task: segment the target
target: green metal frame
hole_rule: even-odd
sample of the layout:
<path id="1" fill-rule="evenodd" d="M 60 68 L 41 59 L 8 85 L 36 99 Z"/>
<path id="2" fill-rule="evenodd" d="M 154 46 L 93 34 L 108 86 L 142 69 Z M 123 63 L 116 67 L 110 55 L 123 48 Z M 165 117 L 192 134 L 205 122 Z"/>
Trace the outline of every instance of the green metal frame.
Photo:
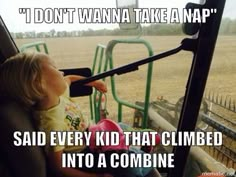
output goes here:
<path id="1" fill-rule="evenodd" d="M 44 52 L 47 54 L 49 54 L 47 46 L 45 42 L 43 41 L 37 41 L 39 42 L 28 43 L 30 44 L 25 44 L 20 47 L 20 52 L 24 52 L 26 50 L 30 48 L 34 48 L 37 50 L 35 51 L 42 52 L 40 46 L 43 46 Z"/>
<path id="2" fill-rule="evenodd" d="M 92 75 L 99 73 L 106 70 L 106 68 L 101 68 L 105 65 L 104 62 L 104 55 L 106 47 L 105 45 L 99 44 L 98 44 L 96 48 L 93 62 L 92 71 Z M 100 120 L 100 110 L 99 110 L 101 103 L 102 102 L 96 100 L 101 100 L 102 95 L 97 92 L 99 91 L 95 90 L 93 94 L 89 96 L 90 106 L 90 112 L 92 121 L 94 118 L 96 123 L 97 122 Z M 99 98 L 98 96 L 99 94 Z"/>
<path id="3" fill-rule="evenodd" d="M 116 90 L 115 79 L 112 75 L 111 80 L 112 94 L 114 99 L 118 104 L 118 122 L 122 122 L 122 107 L 124 106 L 132 108 L 137 109 L 143 112 L 144 117 L 142 121 L 142 128 L 147 128 L 148 108 L 149 106 L 150 94 L 152 75 L 153 66 L 153 62 L 150 62 L 148 65 L 145 96 L 145 103 L 144 107 L 139 106 L 121 99 L 118 95 Z M 147 48 L 149 57 L 153 55 L 153 51 L 151 46 L 148 42 L 143 39 L 138 38 L 134 38 L 132 39 L 121 39 L 113 40 L 109 42 L 106 48 L 106 59 L 103 72 L 104 71 L 108 71 L 107 70 L 109 66 L 109 70 L 112 70 L 114 68 L 113 61 L 113 50 L 117 44 L 139 44 L 143 45 Z M 98 45 L 96 49 L 93 65 L 92 73 L 94 74 L 94 70 L 97 63 L 98 51 L 101 50 L 101 52 L 104 52 L 105 48 L 105 46 Z M 98 104 L 94 103 L 95 120 L 96 122 L 100 120 L 99 107 L 100 109 L 100 102 L 99 100 Z M 98 65 L 98 69 L 99 68 L 97 73 L 101 72 L 102 65 L 103 55 L 104 54 L 100 53 L 100 57 Z M 96 101 L 97 93 L 95 93 L 94 100 L 95 103 Z M 91 116 L 93 119 L 93 110 L 91 107 Z M 101 95 L 100 95 L 99 99 L 100 100 L 101 100 Z M 91 99 L 90 97 L 90 101 L 92 101 Z"/>

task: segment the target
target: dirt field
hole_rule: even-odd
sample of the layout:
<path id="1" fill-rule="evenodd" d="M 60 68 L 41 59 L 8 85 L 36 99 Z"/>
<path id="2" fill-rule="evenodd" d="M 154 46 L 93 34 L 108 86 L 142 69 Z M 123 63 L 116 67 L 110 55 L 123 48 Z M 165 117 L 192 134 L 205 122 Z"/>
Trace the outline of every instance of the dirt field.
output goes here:
<path id="1" fill-rule="evenodd" d="M 151 85 L 151 101 L 156 100 L 157 96 L 161 96 L 173 103 L 175 103 L 180 97 L 184 95 L 187 79 L 192 59 L 192 54 L 188 52 L 181 52 L 178 54 L 154 63 L 153 73 L 153 77 Z M 64 38 L 32 39 L 16 40 L 17 45 L 20 46 L 29 42 L 42 40 L 46 42 L 51 56 L 57 63 L 60 68 L 77 67 L 91 67 L 97 43 L 106 44 L 115 37 L 81 37 L 79 38 Z M 236 101 L 236 36 L 219 36 L 217 45 L 206 88 L 208 90 L 214 91 L 224 96 L 228 95 Z M 147 66 L 142 66 L 138 71 L 121 76 L 116 76 L 117 85 L 117 92 L 119 97 L 133 103 L 136 101 L 144 101 L 146 74 Z M 116 67 L 140 59 L 147 57 L 147 50 L 141 45 L 125 45 L 118 45 L 114 53 L 114 61 Z M 177 47 L 183 38 L 183 36 L 154 36 L 152 37 L 144 37 L 152 46 L 155 54 Z M 108 108 L 111 117 L 116 117 L 116 106 L 112 98 L 111 90 L 109 89 L 108 98 Z M 84 108 L 88 108 L 88 98 L 80 98 L 80 101 L 87 115 L 88 111 Z M 124 117 L 133 117 L 133 111 L 126 109 Z M 106 81 L 109 88 L 110 88 L 110 80 L 109 77 Z"/>

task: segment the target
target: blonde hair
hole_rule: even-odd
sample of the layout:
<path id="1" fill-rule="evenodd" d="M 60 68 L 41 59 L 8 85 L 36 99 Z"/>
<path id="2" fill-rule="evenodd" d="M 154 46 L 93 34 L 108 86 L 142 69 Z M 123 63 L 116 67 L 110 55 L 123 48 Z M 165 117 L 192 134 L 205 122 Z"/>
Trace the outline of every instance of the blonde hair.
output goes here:
<path id="1" fill-rule="evenodd" d="M 42 74 L 41 63 L 43 59 L 47 59 L 48 57 L 47 55 L 40 53 L 20 53 L 6 60 L 0 67 L 0 78 L 1 88 L 0 90 L 1 94 L 11 97 L 19 101 L 23 104 L 28 108 L 32 107 L 32 106 L 44 96 L 42 80 Z"/>

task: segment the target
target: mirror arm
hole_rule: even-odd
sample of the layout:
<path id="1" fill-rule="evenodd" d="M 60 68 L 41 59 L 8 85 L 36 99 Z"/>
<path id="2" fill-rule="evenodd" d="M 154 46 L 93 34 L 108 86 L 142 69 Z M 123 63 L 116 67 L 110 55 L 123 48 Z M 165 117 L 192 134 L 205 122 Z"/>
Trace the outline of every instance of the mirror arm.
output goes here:
<path id="1" fill-rule="evenodd" d="M 140 60 L 123 66 L 116 68 L 113 69 L 87 78 L 82 80 L 76 81 L 77 82 L 83 85 L 93 81 L 101 79 L 106 77 L 115 75 L 115 74 L 119 75 L 134 71 L 138 70 L 139 66 L 167 57 L 175 54 L 179 52 L 183 49 L 183 45 L 182 44 L 178 47 L 173 49 L 156 55 Z"/>

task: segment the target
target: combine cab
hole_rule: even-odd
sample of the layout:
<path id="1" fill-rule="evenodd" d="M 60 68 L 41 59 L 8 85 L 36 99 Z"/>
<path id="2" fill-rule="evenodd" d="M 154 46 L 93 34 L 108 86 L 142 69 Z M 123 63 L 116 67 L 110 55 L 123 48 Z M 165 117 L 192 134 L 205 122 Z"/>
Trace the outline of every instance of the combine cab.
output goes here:
<path id="1" fill-rule="evenodd" d="M 99 79 L 111 78 L 111 82 L 112 96 L 117 105 L 117 122 L 121 122 L 125 119 L 122 116 L 123 107 L 127 107 L 135 110 L 133 122 L 133 126 L 137 128 L 151 128 L 157 130 L 160 134 L 163 132 L 221 132 L 224 140 L 222 146 L 193 146 L 189 145 L 183 146 L 156 146 L 155 153 L 174 153 L 174 168 L 163 168 L 159 169 L 163 177 L 196 177 L 205 172 L 211 172 L 234 175 L 236 166 L 236 134 L 235 130 L 236 118 L 236 102 L 229 97 L 220 95 L 213 92 L 204 92 L 221 21 L 225 3 L 225 0 L 208 0 L 203 4 L 197 4 L 191 3 L 187 4 L 186 9 L 216 9 L 217 13 L 211 15 L 205 23 L 187 23 L 183 25 L 183 32 L 190 38 L 184 38 L 177 47 L 155 55 L 150 44 L 150 43 L 140 38 L 118 39 L 111 40 L 107 45 L 98 44 L 96 48 L 93 64 L 91 70 L 87 68 L 80 69 L 76 68 L 63 70 L 67 73 L 78 74 L 89 77 L 83 80 L 78 81 L 72 87 L 71 96 L 89 95 L 91 119 L 97 122 L 102 118 L 106 118 L 106 110 L 102 109 L 103 96 L 96 91 L 92 94 L 92 89 L 84 86 L 85 84 Z M 22 112 L 19 105 L 12 104 L 5 100 L 1 105 L 0 115 L 3 122 L 0 127 L 1 133 L 1 148 L 4 164 L 8 168 L 14 172 L 10 176 L 30 177 L 35 176 L 43 177 L 48 176 L 46 160 L 41 148 L 37 147 L 32 148 L 26 147 L 17 148 L 11 146 L 12 139 L 8 139 L 15 130 L 30 131 L 35 130 L 29 118 L 30 114 Z M 192 52 L 193 56 L 186 86 L 185 95 L 175 103 L 170 102 L 162 96 L 158 97 L 156 101 L 150 101 L 150 93 L 152 81 L 153 69 L 153 62 L 161 60 L 181 52 L 181 51 Z M 117 92 L 115 75 L 120 75 L 135 71 L 141 66 L 147 64 L 147 72 L 145 92 L 145 99 L 141 102 L 131 103 L 119 97 Z M 1 38 L 0 52 L 1 62 L 13 55 L 33 47 L 38 51 L 48 53 L 49 51 L 45 42 L 38 42 L 22 46 L 20 50 L 17 48 L 1 18 L 0 28 Z M 118 44 L 121 45 L 126 44 L 131 45 L 136 44 L 144 46 L 147 50 L 148 56 L 135 62 L 115 68 L 113 61 L 113 52 Z M 117 0 L 117 4 L 118 8 L 123 8 L 130 9 L 138 7 L 137 0 L 129 1 L 130 4 Z M 120 24 L 120 27 L 126 30 L 136 28 L 141 32 L 141 25 L 133 22 L 126 24 Z M 16 115 L 10 114 L 12 108 L 17 109 L 21 114 Z M 17 164 L 25 164 L 21 162 L 26 162 L 27 166 L 30 170 L 24 170 L 25 166 L 21 168 Z M 6 154 L 10 154 L 10 159 L 6 158 Z M 13 115 L 13 119 L 9 119 L 9 115 Z M 82 91 L 78 93 L 78 89 Z M 34 157 L 39 160 L 32 159 Z"/>

